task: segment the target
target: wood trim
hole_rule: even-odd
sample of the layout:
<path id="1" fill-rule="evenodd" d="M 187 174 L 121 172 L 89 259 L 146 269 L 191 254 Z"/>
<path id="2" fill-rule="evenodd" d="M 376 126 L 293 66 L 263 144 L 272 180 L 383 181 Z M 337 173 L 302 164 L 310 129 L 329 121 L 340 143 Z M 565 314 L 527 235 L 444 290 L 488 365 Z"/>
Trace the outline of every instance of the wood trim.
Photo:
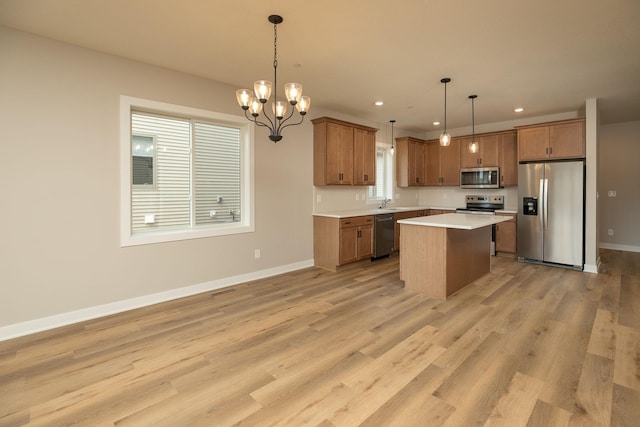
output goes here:
<path id="1" fill-rule="evenodd" d="M 311 121 L 314 125 L 322 123 L 332 123 L 340 125 L 347 126 L 367 131 L 368 132 L 372 132 L 376 133 L 379 129 L 358 124 L 341 120 L 328 117 L 319 117 L 321 118 L 312 119 Z"/>
<path id="2" fill-rule="evenodd" d="M 578 122 L 585 122 L 585 118 L 574 118 L 576 119 L 571 119 L 556 121 L 540 123 L 530 124 L 524 125 L 514 126 L 515 129 L 520 129 L 531 128 L 535 127 L 548 126 L 562 124 L 566 124 Z"/>

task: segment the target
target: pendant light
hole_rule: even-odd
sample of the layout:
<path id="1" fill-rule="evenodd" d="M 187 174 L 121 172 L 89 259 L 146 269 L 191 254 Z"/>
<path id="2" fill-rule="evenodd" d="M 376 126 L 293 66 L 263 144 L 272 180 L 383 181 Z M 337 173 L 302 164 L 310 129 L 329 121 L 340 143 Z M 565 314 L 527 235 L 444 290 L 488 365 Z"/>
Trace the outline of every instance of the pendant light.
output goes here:
<path id="1" fill-rule="evenodd" d="M 396 120 L 390 120 L 391 126 L 391 140 L 392 144 L 390 150 L 390 154 L 393 156 L 395 152 L 394 141 L 394 122 L 395 124 Z"/>
<path id="2" fill-rule="evenodd" d="M 479 149 L 479 145 L 477 141 L 475 139 L 475 128 L 474 107 L 474 101 L 476 97 L 477 99 L 477 95 L 471 95 L 467 98 L 471 99 L 472 103 L 472 139 L 468 146 L 470 153 L 477 153 Z"/>
<path id="3" fill-rule="evenodd" d="M 451 135 L 447 132 L 447 128 L 446 111 L 447 113 L 446 103 L 447 99 L 446 90 L 447 84 L 451 81 L 450 77 L 441 79 L 441 83 L 444 83 L 445 87 L 444 110 L 444 130 L 440 137 L 439 141 L 441 146 L 445 147 L 450 145 L 451 139 Z"/>
<path id="4" fill-rule="evenodd" d="M 282 139 L 282 128 L 301 124 L 310 107 L 310 98 L 302 95 L 302 85 L 297 83 L 288 83 L 284 85 L 287 102 L 277 100 L 277 25 L 283 23 L 283 18 L 278 15 L 270 15 L 267 20 L 274 25 L 274 58 L 273 62 L 274 76 L 274 84 L 265 80 L 259 80 L 254 83 L 254 91 L 247 89 L 240 89 L 236 91 L 236 98 L 247 119 L 253 122 L 258 126 L 267 127 L 270 132 L 269 138 L 272 142 L 276 143 Z M 273 87 L 274 100 L 272 104 L 272 115 L 268 114 L 268 109 L 263 107 L 268 101 L 272 91 Z M 285 124 L 293 115 L 296 109 L 299 114 L 299 122 Z M 291 113 L 285 117 L 287 110 L 287 103 L 291 105 Z M 266 120 L 257 120 L 261 113 Z"/>

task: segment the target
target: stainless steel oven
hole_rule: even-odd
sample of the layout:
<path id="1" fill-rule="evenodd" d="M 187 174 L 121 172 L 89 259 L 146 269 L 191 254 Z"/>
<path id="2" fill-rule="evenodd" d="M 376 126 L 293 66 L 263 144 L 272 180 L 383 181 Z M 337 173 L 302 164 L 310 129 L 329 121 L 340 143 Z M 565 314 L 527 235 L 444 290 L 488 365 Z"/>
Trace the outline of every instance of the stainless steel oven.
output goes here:
<path id="1" fill-rule="evenodd" d="M 476 214 L 487 215 L 495 215 L 495 211 L 498 210 L 504 209 L 504 196 L 472 195 L 467 195 L 465 198 L 466 204 L 465 208 L 460 208 L 456 209 L 456 213 Z M 496 229 L 494 224 L 492 228 L 490 247 L 490 252 L 494 257 L 496 253 L 495 247 Z"/>

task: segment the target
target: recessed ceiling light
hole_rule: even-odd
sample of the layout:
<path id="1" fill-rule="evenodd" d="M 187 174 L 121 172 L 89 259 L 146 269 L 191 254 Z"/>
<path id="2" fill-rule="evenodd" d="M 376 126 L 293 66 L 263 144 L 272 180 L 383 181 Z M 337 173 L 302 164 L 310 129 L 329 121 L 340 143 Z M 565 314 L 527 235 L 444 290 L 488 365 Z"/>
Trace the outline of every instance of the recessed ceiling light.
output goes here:
<path id="1" fill-rule="evenodd" d="M 377 106 L 381 106 L 385 103 L 382 101 L 377 101 L 373 104 Z"/>
<path id="2" fill-rule="evenodd" d="M 515 107 L 514 112 L 519 113 L 524 111 L 524 108 L 520 107 L 517 108 L 516 109 Z"/>
<path id="3" fill-rule="evenodd" d="M 439 121 L 435 121 L 434 120 L 433 125 L 438 126 L 436 125 L 440 125 L 440 122 Z"/>

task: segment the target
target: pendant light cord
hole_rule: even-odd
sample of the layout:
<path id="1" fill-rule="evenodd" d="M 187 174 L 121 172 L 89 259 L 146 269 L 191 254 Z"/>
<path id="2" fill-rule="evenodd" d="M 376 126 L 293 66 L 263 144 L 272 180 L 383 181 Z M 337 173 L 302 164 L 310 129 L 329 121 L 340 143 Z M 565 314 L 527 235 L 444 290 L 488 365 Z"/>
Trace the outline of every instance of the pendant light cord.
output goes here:
<path id="1" fill-rule="evenodd" d="M 273 63 L 274 71 L 274 86 L 273 84 L 274 96 L 273 105 L 276 105 L 277 99 L 277 68 L 278 64 L 277 55 L 277 23 L 274 23 L 274 59 Z M 276 118 L 274 114 L 274 119 L 277 120 L 277 116 Z"/>
<path id="2" fill-rule="evenodd" d="M 444 133 L 446 133 L 447 129 L 447 82 L 445 82 L 444 101 Z"/>
<path id="3" fill-rule="evenodd" d="M 475 112 L 474 103 L 475 97 L 472 97 L 472 142 L 475 142 L 475 121 L 474 110 Z"/>

